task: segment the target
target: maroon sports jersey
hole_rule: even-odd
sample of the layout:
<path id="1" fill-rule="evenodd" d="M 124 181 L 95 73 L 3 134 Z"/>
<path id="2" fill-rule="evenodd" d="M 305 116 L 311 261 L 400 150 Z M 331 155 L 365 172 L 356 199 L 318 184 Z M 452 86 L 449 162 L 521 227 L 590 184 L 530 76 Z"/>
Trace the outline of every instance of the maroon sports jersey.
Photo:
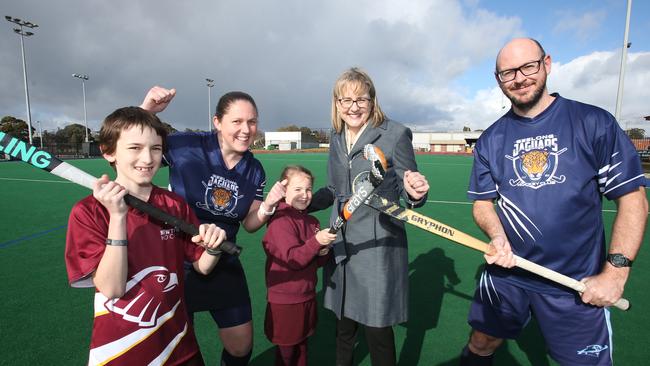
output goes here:
<path id="1" fill-rule="evenodd" d="M 126 293 L 119 299 L 109 299 L 96 290 L 94 304 L 94 320 L 90 351 L 89 364 L 131 365 L 138 364 L 149 364 L 172 365 L 182 363 L 196 354 L 198 349 L 193 331 L 188 321 L 183 295 L 184 289 L 184 276 L 183 261 L 196 262 L 204 250 L 190 241 L 187 235 L 168 225 L 153 220 L 147 215 L 130 208 L 127 217 L 128 267 Z M 93 196 L 88 196 L 73 207 L 68 224 L 65 257 L 69 281 L 72 287 L 93 287 L 92 276 L 103 256 L 108 229 L 109 213 Z M 188 206 L 177 194 L 153 186 L 148 203 L 198 226 L 198 221 Z"/>

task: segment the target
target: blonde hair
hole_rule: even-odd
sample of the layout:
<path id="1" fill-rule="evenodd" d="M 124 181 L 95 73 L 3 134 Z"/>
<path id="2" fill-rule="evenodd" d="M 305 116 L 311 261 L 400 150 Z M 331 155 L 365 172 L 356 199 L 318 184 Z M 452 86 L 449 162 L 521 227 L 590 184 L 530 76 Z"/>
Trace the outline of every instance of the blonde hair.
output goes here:
<path id="1" fill-rule="evenodd" d="M 338 113 L 337 101 L 346 89 L 352 89 L 356 94 L 360 95 L 368 93 L 371 100 L 371 109 L 369 119 L 374 127 L 381 125 L 386 118 L 385 114 L 381 109 L 378 102 L 374 85 L 371 79 L 367 73 L 359 68 L 354 67 L 345 71 L 336 81 L 333 90 L 331 109 L 332 126 L 338 134 L 342 132 L 345 123 Z"/>

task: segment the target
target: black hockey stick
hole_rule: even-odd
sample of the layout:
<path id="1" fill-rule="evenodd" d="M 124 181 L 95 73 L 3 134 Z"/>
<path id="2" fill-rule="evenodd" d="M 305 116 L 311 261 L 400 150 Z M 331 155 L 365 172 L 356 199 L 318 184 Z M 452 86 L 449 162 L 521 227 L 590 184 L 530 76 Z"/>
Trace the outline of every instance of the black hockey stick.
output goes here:
<path id="1" fill-rule="evenodd" d="M 10 156 L 21 160 L 33 166 L 44 170 L 50 173 L 90 189 L 93 190 L 93 185 L 97 178 L 53 156 L 49 153 L 3 132 L 0 132 L 0 151 Z M 171 225 L 192 236 L 198 235 L 199 231 L 197 227 L 158 208 L 133 196 L 127 194 L 124 198 L 125 202 L 130 206 L 135 208 L 164 223 Z M 239 255 L 242 248 L 229 241 L 223 241 L 217 249 L 234 255 Z"/>

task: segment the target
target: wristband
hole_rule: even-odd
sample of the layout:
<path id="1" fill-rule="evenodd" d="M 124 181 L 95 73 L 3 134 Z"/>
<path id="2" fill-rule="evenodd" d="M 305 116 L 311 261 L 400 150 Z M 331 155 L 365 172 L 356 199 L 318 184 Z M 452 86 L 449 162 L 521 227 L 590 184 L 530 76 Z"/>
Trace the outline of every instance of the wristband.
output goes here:
<path id="1" fill-rule="evenodd" d="M 207 248 L 206 251 L 209 254 L 215 256 L 220 256 L 223 252 L 222 250 L 218 248 L 214 249 L 210 248 Z"/>
<path id="2" fill-rule="evenodd" d="M 116 240 L 107 238 L 105 242 L 106 245 L 113 246 L 127 246 L 128 242 L 128 240 Z"/>
<path id="3" fill-rule="evenodd" d="M 276 207 L 274 207 L 270 210 L 272 211 L 266 211 L 264 207 L 264 202 L 261 202 L 261 203 L 258 210 L 259 213 L 264 216 L 271 216 L 275 213 Z"/>

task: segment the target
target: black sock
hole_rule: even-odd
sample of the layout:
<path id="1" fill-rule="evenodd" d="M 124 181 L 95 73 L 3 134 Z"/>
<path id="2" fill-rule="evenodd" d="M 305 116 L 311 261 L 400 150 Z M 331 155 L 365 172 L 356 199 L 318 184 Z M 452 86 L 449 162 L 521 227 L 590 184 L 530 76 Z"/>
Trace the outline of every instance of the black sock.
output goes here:
<path id="1" fill-rule="evenodd" d="M 247 366 L 252 355 L 252 350 L 246 355 L 241 357 L 237 357 L 232 355 L 224 348 L 222 352 L 221 361 L 221 366 Z"/>
<path id="2" fill-rule="evenodd" d="M 460 361 L 460 366 L 492 366 L 493 354 L 486 356 L 481 356 L 472 352 L 466 345 L 461 354 Z"/>

